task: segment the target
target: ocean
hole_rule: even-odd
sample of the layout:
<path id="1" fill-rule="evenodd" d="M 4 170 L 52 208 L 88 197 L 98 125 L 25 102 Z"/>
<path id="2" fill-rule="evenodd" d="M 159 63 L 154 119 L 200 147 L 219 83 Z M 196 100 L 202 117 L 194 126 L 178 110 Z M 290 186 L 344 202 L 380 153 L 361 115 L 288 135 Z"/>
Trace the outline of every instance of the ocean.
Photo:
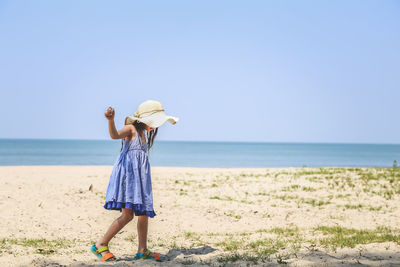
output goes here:
<path id="1" fill-rule="evenodd" d="M 395 159 L 400 163 L 400 144 L 356 144 L 324 143 L 267 143 L 233 142 L 200 142 L 178 141 L 156 141 L 148 154 L 151 166 L 213 167 L 231 168 L 254 167 L 261 168 L 282 167 L 392 167 Z M 121 140 L 54 140 L 32 139 L 0 139 L 0 165 L 4 166 L 27 165 L 113 165 L 117 159 L 121 146 Z"/>

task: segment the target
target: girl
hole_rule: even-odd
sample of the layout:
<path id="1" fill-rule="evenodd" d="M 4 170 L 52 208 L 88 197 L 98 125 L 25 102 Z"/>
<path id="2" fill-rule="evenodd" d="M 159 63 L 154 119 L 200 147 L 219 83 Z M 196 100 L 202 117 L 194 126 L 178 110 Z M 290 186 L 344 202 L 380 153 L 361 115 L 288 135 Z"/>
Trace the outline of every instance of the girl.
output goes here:
<path id="1" fill-rule="evenodd" d="M 129 222 L 133 219 L 134 215 L 138 216 L 137 228 L 138 234 L 138 250 L 134 259 L 150 259 L 160 261 L 164 260 L 159 253 L 151 252 L 147 247 L 148 217 L 153 217 L 156 215 L 153 209 L 153 201 L 150 168 L 148 157 L 148 151 L 151 147 L 159 127 L 168 120 L 171 124 L 175 124 L 179 118 L 166 115 L 160 102 L 152 100 L 148 100 L 140 104 L 135 115 L 126 117 L 124 127 L 118 131 L 115 129 L 114 117 L 115 113 L 113 108 L 109 107 L 105 113 L 105 116 L 108 120 L 109 132 L 112 139 L 122 139 L 122 146 L 120 154 L 113 168 L 109 182 L 106 195 L 104 208 L 108 210 L 119 210 L 123 214 L 113 222 L 103 237 L 99 241 L 92 245 L 91 250 L 95 255 L 105 261 L 112 261 L 117 259 L 109 250 L 108 244 L 111 239 Z"/>

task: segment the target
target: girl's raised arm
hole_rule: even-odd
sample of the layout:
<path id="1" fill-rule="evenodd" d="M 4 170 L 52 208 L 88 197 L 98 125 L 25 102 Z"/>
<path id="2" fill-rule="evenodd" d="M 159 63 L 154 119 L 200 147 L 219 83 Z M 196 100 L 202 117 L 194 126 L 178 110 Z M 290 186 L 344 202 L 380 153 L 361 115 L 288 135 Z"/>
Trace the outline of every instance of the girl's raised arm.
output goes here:
<path id="1" fill-rule="evenodd" d="M 131 135 L 134 129 L 134 126 L 132 125 L 125 125 L 121 130 L 117 131 L 115 126 L 114 119 L 115 112 L 113 108 L 111 107 L 109 107 L 105 113 L 105 116 L 108 120 L 110 137 L 113 139 L 121 139 L 126 137 L 127 136 Z"/>

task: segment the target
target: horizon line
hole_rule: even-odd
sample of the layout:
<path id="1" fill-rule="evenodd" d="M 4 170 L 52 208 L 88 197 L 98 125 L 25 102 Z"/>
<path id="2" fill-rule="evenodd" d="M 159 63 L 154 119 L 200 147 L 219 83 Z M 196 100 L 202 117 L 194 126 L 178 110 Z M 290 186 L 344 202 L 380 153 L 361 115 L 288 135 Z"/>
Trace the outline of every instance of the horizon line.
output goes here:
<path id="1" fill-rule="evenodd" d="M 280 144 L 356 144 L 363 145 L 361 144 L 368 145 L 400 145 L 400 143 L 373 143 L 359 142 L 361 143 L 355 142 L 341 142 L 329 141 L 321 142 L 299 141 L 226 141 L 194 140 L 196 141 L 190 140 L 154 140 L 160 142 L 183 142 L 206 143 L 257 143 Z M 43 140 L 66 141 L 111 141 L 115 140 L 116 141 L 120 139 L 83 139 L 79 138 L 75 139 L 61 138 L 0 138 L 0 140 Z"/>

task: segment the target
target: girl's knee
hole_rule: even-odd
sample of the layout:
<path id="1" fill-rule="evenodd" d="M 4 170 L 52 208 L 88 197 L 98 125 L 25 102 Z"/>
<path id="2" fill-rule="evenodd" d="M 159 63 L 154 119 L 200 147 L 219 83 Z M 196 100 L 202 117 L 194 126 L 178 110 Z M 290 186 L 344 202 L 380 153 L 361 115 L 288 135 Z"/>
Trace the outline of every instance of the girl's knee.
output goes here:
<path id="1" fill-rule="evenodd" d="M 122 213 L 121 218 L 125 221 L 129 222 L 130 221 L 134 218 L 133 210 L 129 209 L 122 209 Z"/>
<path id="2" fill-rule="evenodd" d="M 127 221 L 131 221 L 134 217 L 134 215 L 132 214 L 128 214 L 130 215 L 126 215 L 125 217 Z"/>
<path id="3" fill-rule="evenodd" d="M 125 223 L 127 223 L 131 221 L 134 217 L 134 215 L 132 214 L 123 214 L 120 216 L 120 220 L 121 220 Z"/>

